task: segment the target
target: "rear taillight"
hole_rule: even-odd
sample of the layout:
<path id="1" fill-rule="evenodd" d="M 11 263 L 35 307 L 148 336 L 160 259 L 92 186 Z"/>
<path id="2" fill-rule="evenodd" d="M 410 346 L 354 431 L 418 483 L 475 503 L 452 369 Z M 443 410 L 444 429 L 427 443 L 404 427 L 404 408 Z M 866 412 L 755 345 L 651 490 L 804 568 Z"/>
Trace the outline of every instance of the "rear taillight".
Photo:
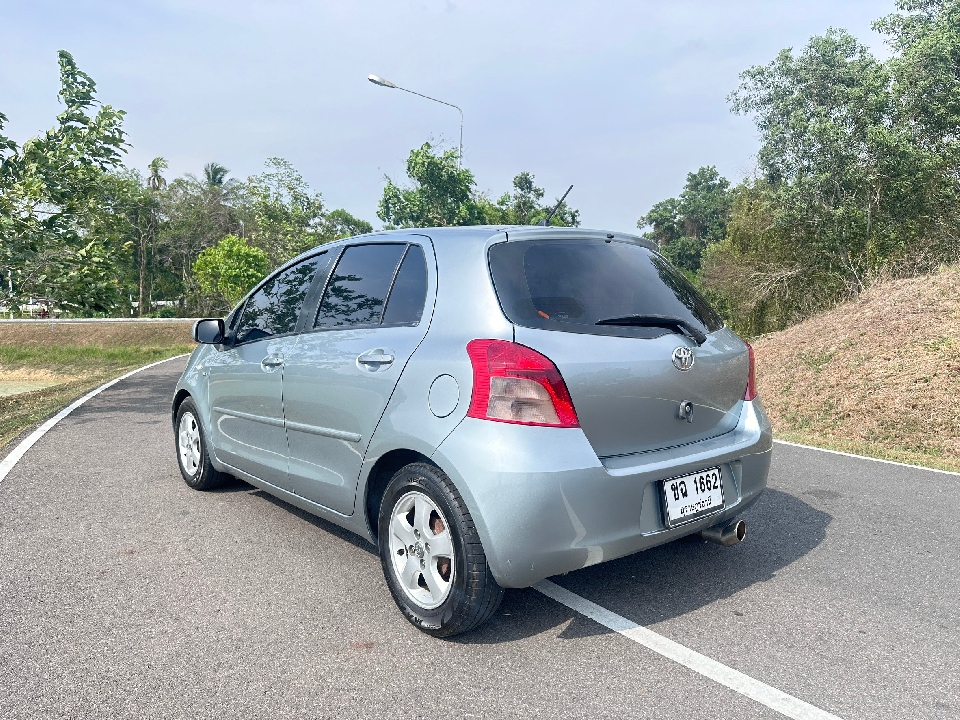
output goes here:
<path id="1" fill-rule="evenodd" d="M 543 355 L 523 345 L 503 340 L 479 339 L 468 342 L 467 349 L 473 368 L 474 384 L 468 417 L 512 423 L 571 428 L 580 425 L 566 385 L 553 362 Z"/>
<path id="2" fill-rule="evenodd" d="M 748 377 L 746 390 L 744 396 L 744 400 L 751 401 L 756 398 L 757 394 L 755 372 L 755 358 L 753 349 L 749 343 L 745 343 L 748 349 L 749 363 Z"/>

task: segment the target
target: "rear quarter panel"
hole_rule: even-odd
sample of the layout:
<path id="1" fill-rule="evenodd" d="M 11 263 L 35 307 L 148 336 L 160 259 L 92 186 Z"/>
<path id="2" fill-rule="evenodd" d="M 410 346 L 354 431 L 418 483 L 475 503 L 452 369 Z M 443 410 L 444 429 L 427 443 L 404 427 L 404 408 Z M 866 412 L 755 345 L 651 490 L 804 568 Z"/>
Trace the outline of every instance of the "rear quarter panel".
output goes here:
<path id="1" fill-rule="evenodd" d="M 434 241 L 436 265 L 431 271 L 435 273 L 437 290 L 434 311 L 426 335 L 408 362 L 372 439 L 362 466 L 355 515 L 365 506 L 370 472 L 383 455 L 393 450 L 409 449 L 431 458 L 441 443 L 465 417 L 469 405 L 473 381 L 472 368 L 466 350 L 467 342 L 476 338 L 513 339 L 513 326 L 502 314 L 488 273 L 486 261 L 487 248 L 496 237 L 487 243 L 477 242 Z M 443 418 L 432 413 L 429 402 L 431 385 L 442 375 L 450 375 L 456 382 L 458 393 L 456 407 Z M 472 512 L 467 490 L 456 483 Z M 454 476 L 453 470 L 440 466 L 449 475 Z"/>

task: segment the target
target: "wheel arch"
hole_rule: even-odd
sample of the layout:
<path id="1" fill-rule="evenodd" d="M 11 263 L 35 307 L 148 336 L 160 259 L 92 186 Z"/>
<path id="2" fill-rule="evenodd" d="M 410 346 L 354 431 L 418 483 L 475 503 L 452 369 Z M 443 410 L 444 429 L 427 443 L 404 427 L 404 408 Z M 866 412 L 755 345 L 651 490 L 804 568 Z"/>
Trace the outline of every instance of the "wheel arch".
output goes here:
<path id="1" fill-rule="evenodd" d="M 179 408 L 186 399 L 192 397 L 188 390 L 181 388 L 175 395 L 172 405 L 172 422 L 176 424 L 176 418 Z"/>
<path id="2" fill-rule="evenodd" d="M 405 448 L 398 448 L 384 453 L 375 463 L 368 476 L 364 493 L 364 502 L 363 506 L 369 534 L 375 543 L 377 542 L 379 512 L 386 487 L 396 472 L 407 465 L 420 462 L 428 464 L 443 470 L 435 461 L 420 452 Z"/>

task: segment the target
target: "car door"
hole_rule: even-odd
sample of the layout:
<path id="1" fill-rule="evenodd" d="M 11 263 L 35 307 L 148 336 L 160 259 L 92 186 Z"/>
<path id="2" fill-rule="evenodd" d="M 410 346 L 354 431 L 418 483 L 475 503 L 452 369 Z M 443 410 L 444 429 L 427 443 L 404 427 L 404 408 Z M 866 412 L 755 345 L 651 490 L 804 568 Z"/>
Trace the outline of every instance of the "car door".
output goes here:
<path id="1" fill-rule="evenodd" d="M 316 314 L 285 359 L 284 373 L 284 407 L 290 459 L 289 490 L 345 515 L 353 512 L 358 476 L 367 446 L 408 359 L 426 333 L 429 317 L 427 258 L 433 263 L 433 251 L 426 237 L 414 236 L 410 242 L 356 244 L 345 247 L 327 283 Z"/>
<path id="2" fill-rule="evenodd" d="M 207 364 L 212 440 L 217 456 L 221 461 L 272 484 L 283 485 L 287 476 L 287 444 L 283 421 L 282 392 L 282 370 L 284 358 L 296 342 L 296 332 L 303 305 L 317 273 L 329 260 L 329 253 L 322 253 L 304 260 L 274 275 L 249 297 L 239 316 L 230 346 L 213 356 Z"/>

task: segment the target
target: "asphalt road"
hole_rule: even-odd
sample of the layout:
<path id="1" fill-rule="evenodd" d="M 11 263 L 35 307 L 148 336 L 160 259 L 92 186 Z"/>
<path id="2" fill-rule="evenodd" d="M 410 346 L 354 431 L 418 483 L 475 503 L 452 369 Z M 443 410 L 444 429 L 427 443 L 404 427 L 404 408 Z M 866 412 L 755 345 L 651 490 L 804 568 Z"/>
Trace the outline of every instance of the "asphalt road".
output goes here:
<path id="1" fill-rule="evenodd" d="M 0 486 L 0 718 L 355 718 L 548 717 L 553 718 L 778 718 L 778 713 L 618 635 L 533 590 L 509 591 L 498 613 L 477 631 L 448 641 L 431 639 L 407 624 L 391 601 L 372 546 L 239 481 L 216 493 L 194 493 L 179 478 L 168 411 L 170 395 L 183 359 L 152 368 L 105 391 L 58 424 L 27 453 Z M 730 549 L 688 540 L 553 579 L 558 585 L 732 668 L 843 718 L 959 718 L 960 709 L 960 477 L 777 445 L 768 493 L 747 514 L 748 540 Z"/>

